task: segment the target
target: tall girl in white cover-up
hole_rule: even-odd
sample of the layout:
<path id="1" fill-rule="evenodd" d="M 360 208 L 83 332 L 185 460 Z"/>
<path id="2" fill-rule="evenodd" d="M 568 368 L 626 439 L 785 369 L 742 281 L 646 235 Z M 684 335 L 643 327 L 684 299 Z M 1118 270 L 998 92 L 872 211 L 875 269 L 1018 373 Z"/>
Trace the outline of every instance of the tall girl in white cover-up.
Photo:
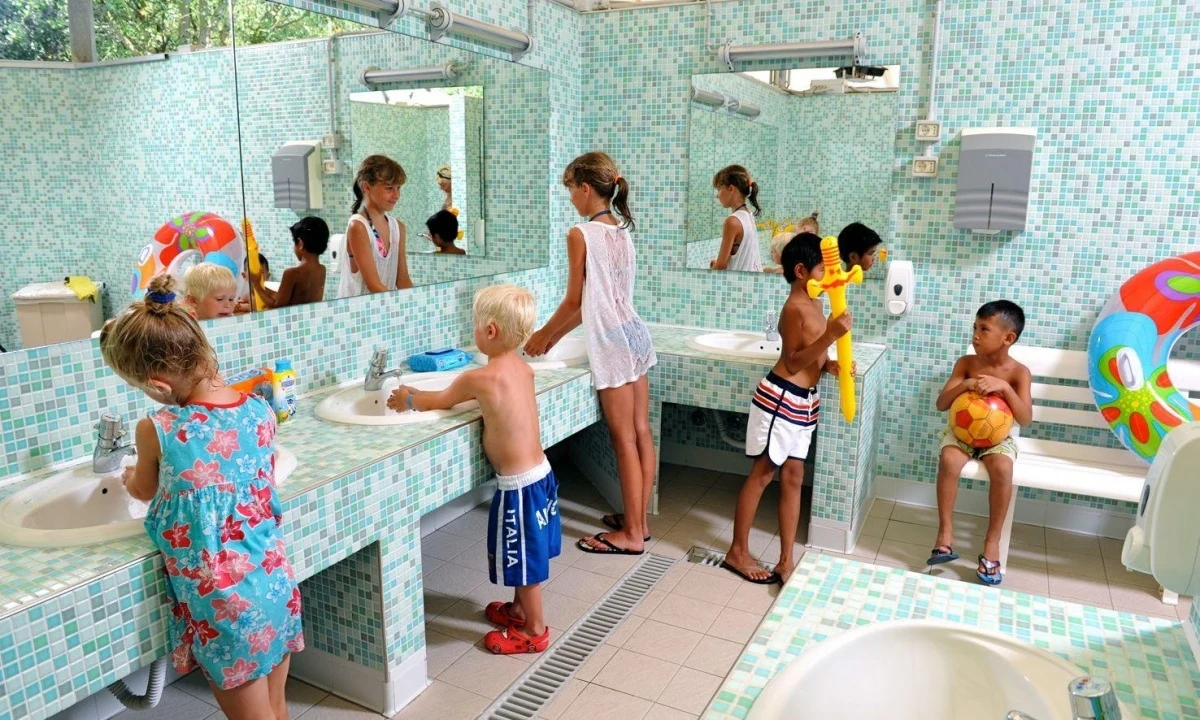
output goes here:
<path id="1" fill-rule="evenodd" d="M 658 466 L 649 423 L 649 394 L 647 372 L 657 362 L 648 329 L 633 307 L 636 256 L 630 233 L 634 223 L 628 206 L 629 186 L 608 154 L 592 151 L 573 160 L 564 171 L 563 184 L 569 189 L 572 205 L 587 221 L 573 227 L 567 234 L 569 273 L 566 296 L 552 317 L 527 343 L 526 352 L 533 356 L 543 355 L 569 331 L 584 324 L 591 371 L 617 458 L 624 514 L 605 515 L 602 521 L 614 531 L 581 539 L 577 546 L 585 552 L 615 554 L 642 554 L 649 533 L 646 515 Z"/>
<path id="2" fill-rule="evenodd" d="M 406 182 L 406 174 L 400 164 L 383 155 L 370 155 L 361 162 L 352 187 L 355 197 L 346 233 L 346 258 L 342 259 L 338 291 L 339 298 L 411 288 L 413 284 L 408 272 L 406 256 L 406 227 L 388 214 L 399 200 L 401 186 Z"/>
<path id="3" fill-rule="evenodd" d="M 757 183 L 752 180 L 748 170 L 741 165 L 730 165 L 720 170 L 714 175 L 713 184 L 718 202 L 732 213 L 723 223 L 722 238 L 717 257 L 710 264 L 711 269 L 751 272 L 763 272 L 763 266 L 754 217 L 761 212 L 757 199 L 759 189 Z M 753 213 L 747 208 L 747 203 L 754 208 Z"/>

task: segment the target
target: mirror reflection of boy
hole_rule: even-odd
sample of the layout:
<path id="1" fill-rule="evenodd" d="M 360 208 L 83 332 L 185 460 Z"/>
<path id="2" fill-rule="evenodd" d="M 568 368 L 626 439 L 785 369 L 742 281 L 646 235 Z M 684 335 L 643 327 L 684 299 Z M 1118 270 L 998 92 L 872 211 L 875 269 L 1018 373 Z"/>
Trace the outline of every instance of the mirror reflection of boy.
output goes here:
<path id="1" fill-rule="evenodd" d="M 862 223 L 855 222 L 846 226 L 838 236 L 838 244 L 841 257 L 848 270 L 855 265 L 860 266 L 865 274 L 875 264 L 882 240 L 876 232 Z"/>
<path id="2" fill-rule="evenodd" d="M 454 245 L 459 233 L 459 227 L 457 217 L 451 212 L 447 210 L 441 210 L 426 220 L 427 236 L 436 247 L 439 254 L 456 255 L 465 255 L 467 251 Z"/>
<path id="3" fill-rule="evenodd" d="M 268 309 L 323 301 L 326 279 L 326 268 L 320 263 L 320 256 L 327 250 L 330 233 L 326 222 L 318 217 L 304 217 L 290 227 L 293 243 L 293 251 L 300 264 L 283 271 L 278 290 L 273 291 L 265 286 L 265 265 L 263 265 L 264 275 L 253 276 L 255 291 L 263 300 Z"/>

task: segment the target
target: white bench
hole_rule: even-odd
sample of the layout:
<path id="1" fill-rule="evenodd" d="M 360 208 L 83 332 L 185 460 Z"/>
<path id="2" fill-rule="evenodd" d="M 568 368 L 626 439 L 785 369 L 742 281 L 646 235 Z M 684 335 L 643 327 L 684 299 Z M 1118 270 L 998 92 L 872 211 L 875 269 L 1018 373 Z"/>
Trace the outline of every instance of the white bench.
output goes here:
<path id="1" fill-rule="evenodd" d="M 1000 540 L 1000 562 L 1002 570 L 1006 570 L 1013 519 L 1019 487 L 1024 487 L 1129 502 L 1139 502 L 1149 466 L 1128 450 L 1020 437 L 1016 440 L 1019 453 L 1013 472 L 1014 489 L 1007 511 Z M 1036 347 L 1018 344 L 1010 349 L 1011 356 L 1028 367 L 1032 374 L 1033 422 L 1100 429 L 1107 433 L 1111 431 L 1096 407 L 1093 394 L 1087 385 L 1088 367 L 1086 352 Z M 1170 375 L 1177 388 L 1194 401 L 1200 398 L 1200 361 L 1172 360 L 1169 365 Z M 979 481 L 988 481 L 987 470 L 977 461 L 971 460 L 960 475 Z M 1177 604 L 1177 596 L 1164 591 L 1164 603 Z"/>

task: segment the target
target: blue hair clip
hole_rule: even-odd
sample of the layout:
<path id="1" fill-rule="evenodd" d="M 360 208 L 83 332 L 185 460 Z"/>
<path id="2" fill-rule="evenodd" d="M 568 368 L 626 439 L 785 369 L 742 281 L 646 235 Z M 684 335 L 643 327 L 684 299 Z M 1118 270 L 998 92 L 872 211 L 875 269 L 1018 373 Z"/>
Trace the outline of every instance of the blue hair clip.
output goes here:
<path id="1" fill-rule="evenodd" d="M 145 295 L 147 299 L 159 304 L 168 304 L 172 302 L 176 299 L 176 294 L 173 292 L 159 293 L 161 292 L 149 292 Z"/>

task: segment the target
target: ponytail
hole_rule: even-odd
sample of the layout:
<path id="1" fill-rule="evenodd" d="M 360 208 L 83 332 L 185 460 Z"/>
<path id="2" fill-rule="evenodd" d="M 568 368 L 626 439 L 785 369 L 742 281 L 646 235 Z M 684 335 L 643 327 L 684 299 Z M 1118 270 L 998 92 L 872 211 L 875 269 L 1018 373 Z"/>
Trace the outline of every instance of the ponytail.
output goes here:
<path id="1" fill-rule="evenodd" d="M 359 210 L 363 201 L 363 193 L 356 176 L 356 180 L 354 183 L 352 188 L 355 199 L 352 205 L 351 210 L 352 214 L 356 214 Z"/>
<path id="2" fill-rule="evenodd" d="M 604 152 L 590 152 L 576 158 L 570 162 L 564 171 L 562 181 L 565 186 L 570 187 L 587 184 L 614 209 L 621 219 L 620 227 L 634 230 L 635 224 L 628 202 L 630 190 L 628 181 L 621 176 L 613 160 Z"/>
<path id="3" fill-rule="evenodd" d="M 621 227 L 630 229 L 631 230 L 635 229 L 635 222 L 628 205 L 629 189 L 629 185 L 627 180 L 623 177 L 618 176 L 614 183 L 614 193 L 611 199 L 611 204 L 621 218 Z"/>
<path id="4" fill-rule="evenodd" d="M 729 165 L 718 171 L 713 178 L 713 188 L 719 188 L 725 186 L 732 186 L 740 192 L 747 202 L 754 206 L 754 215 L 758 216 L 761 211 L 757 198 L 759 188 L 757 183 L 752 181 L 749 171 L 741 165 Z"/>
<path id="5" fill-rule="evenodd" d="M 751 181 L 749 185 L 749 191 L 746 197 L 748 201 L 754 208 L 754 216 L 759 216 L 761 212 L 761 208 L 757 200 L 759 188 L 757 182 Z"/>

